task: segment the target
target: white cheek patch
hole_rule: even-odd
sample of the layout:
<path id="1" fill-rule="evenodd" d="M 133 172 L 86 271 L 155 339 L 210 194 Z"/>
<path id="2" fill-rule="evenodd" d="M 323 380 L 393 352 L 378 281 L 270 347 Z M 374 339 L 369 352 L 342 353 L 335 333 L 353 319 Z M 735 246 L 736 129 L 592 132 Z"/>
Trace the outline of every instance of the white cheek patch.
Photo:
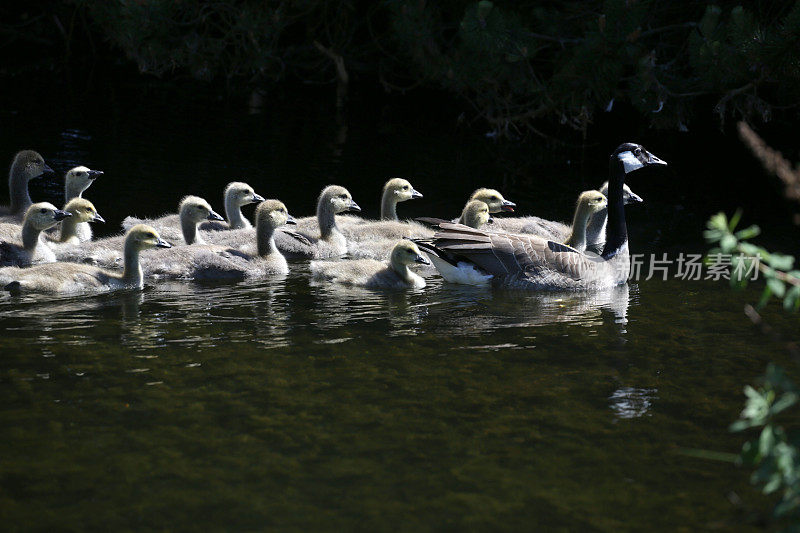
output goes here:
<path id="1" fill-rule="evenodd" d="M 630 150 L 619 154 L 618 157 L 623 163 L 625 172 L 626 174 L 630 172 L 638 169 L 644 166 L 642 162 L 637 158 L 633 154 Z"/>

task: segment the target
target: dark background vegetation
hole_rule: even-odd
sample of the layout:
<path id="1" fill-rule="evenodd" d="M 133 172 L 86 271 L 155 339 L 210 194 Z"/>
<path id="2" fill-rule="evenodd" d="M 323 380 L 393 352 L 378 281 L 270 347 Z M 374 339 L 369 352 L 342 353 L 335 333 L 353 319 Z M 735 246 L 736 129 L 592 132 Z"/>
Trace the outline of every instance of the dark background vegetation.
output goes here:
<path id="1" fill-rule="evenodd" d="M 788 223 L 795 209 L 781 197 L 781 185 L 744 151 L 734 132 L 737 120 L 745 120 L 791 160 L 800 160 L 795 130 L 800 92 L 800 2 L 663 2 L 642 0 L 506 2 L 395 0 L 374 1 L 290 0 L 201 1 L 197 0 L 47 0 L 31 3 L 11 2 L 0 5 L 0 77 L 10 90 L 87 105 L 96 97 L 133 84 L 151 91 L 198 95 L 217 107 L 246 109 L 272 105 L 301 90 L 338 113 L 341 121 L 370 114 L 388 103 L 411 120 L 415 114 L 441 117 L 445 131 L 487 138 L 496 160 L 506 161 L 510 180 L 537 181 L 544 159 L 602 161 L 617 142 L 638 140 L 672 163 L 669 185 L 640 189 L 644 195 L 674 198 L 698 213 L 697 229 L 709 212 L 741 206 L 761 222 Z"/>

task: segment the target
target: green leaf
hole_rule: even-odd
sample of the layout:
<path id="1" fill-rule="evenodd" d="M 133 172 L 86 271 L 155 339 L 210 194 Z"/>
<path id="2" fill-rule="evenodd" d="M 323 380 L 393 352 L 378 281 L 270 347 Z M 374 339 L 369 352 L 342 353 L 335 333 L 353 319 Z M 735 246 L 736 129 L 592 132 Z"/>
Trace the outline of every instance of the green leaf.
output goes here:
<path id="1" fill-rule="evenodd" d="M 776 278 L 767 279 L 767 285 L 770 290 L 775 296 L 779 298 L 783 298 L 786 290 L 784 282 Z"/>
<path id="2" fill-rule="evenodd" d="M 775 437 L 773 431 L 772 425 L 766 425 L 763 429 L 760 435 L 759 440 L 759 447 L 758 445 L 759 455 L 766 456 L 770 455 L 775 444 Z"/>
<path id="3" fill-rule="evenodd" d="M 785 295 L 783 304 L 785 310 L 790 311 L 795 310 L 800 302 L 800 286 L 795 285 L 790 288 Z"/>
<path id="4" fill-rule="evenodd" d="M 745 240 L 753 238 L 757 236 L 761 233 L 760 227 L 756 225 L 751 225 L 750 227 L 737 231 L 735 234 L 736 237 L 741 240 Z"/>
<path id="5" fill-rule="evenodd" d="M 775 491 L 780 488 L 782 480 L 779 474 L 773 474 L 765 485 L 762 490 L 764 494 L 769 494 Z"/>
<path id="6" fill-rule="evenodd" d="M 740 242 L 738 246 L 739 251 L 744 254 L 754 257 L 764 256 L 768 254 L 761 248 L 753 244 L 744 242 Z"/>
<path id="7" fill-rule="evenodd" d="M 766 260 L 770 266 L 776 269 L 784 271 L 788 271 L 792 269 L 794 262 L 794 257 L 788 255 L 776 254 L 772 253 Z"/>
<path id="8" fill-rule="evenodd" d="M 743 212 L 742 209 L 737 209 L 733 216 L 731 218 L 729 222 L 727 227 L 729 231 L 733 232 L 733 231 L 738 224 L 741 218 Z"/>
<path id="9" fill-rule="evenodd" d="M 736 248 L 738 240 L 734 236 L 730 234 L 726 234 L 721 238 L 720 242 L 720 246 L 724 254 L 730 254 Z"/>
<path id="10" fill-rule="evenodd" d="M 776 415 L 786 409 L 796 404 L 800 398 L 797 394 L 790 392 L 785 393 L 776 401 L 773 404 L 770 408 L 770 412 L 772 415 Z"/>

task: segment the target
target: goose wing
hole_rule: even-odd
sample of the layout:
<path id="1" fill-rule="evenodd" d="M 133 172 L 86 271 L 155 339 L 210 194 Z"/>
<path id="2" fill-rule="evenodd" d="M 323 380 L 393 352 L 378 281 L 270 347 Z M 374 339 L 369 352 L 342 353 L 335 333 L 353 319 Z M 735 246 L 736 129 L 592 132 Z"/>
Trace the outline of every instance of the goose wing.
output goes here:
<path id="1" fill-rule="evenodd" d="M 526 235 L 502 233 L 489 233 L 446 221 L 438 224 L 439 231 L 432 240 L 436 247 L 448 253 L 473 263 L 488 273 L 500 277 L 526 278 L 533 281 L 558 275 L 578 282 L 596 269 L 597 263 L 573 248 L 532 235 Z"/>

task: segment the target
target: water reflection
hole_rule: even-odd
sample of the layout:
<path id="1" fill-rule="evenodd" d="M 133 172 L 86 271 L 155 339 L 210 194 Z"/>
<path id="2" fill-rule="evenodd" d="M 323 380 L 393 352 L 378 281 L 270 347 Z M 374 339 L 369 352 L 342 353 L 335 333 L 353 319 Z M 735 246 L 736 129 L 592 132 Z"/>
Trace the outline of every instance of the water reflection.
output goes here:
<path id="1" fill-rule="evenodd" d="M 611 403 L 610 407 L 618 419 L 629 419 L 641 417 L 648 413 L 652 405 L 653 401 L 658 399 L 657 393 L 657 389 L 623 387 L 614 391 L 608 399 Z"/>

